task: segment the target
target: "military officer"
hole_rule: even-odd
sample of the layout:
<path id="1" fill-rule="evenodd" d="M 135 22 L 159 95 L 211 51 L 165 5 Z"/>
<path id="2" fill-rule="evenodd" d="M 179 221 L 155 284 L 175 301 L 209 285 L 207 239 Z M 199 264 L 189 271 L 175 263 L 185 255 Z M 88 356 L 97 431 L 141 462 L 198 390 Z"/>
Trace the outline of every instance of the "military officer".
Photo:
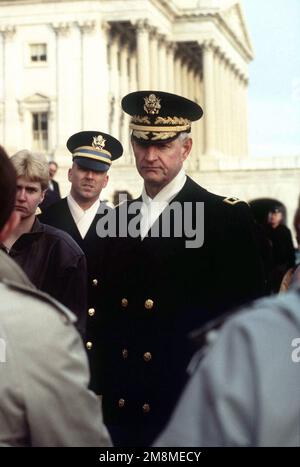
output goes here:
<path id="1" fill-rule="evenodd" d="M 102 190 L 108 183 L 108 171 L 113 161 L 121 157 L 123 150 L 121 143 L 109 134 L 97 131 L 82 131 L 71 136 L 67 142 L 67 147 L 71 153 L 73 162 L 68 174 L 68 178 L 71 183 L 71 190 L 68 196 L 50 207 L 39 216 L 42 222 L 63 230 L 73 237 L 86 255 L 88 272 L 88 302 L 86 332 L 86 343 L 91 369 L 91 387 L 99 392 L 100 372 L 100 360 L 96 357 L 99 351 L 96 346 L 100 344 L 94 338 L 95 329 L 98 325 L 99 314 L 101 305 L 99 301 L 101 290 L 102 273 L 107 240 L 99 237 L 96 230 L 98 222 L 102 215 L 98 213 L 100 209 L 100 195 Z M 111 209 L 107 205 L 106 210 Z"/>
<path id="2" fill-rule="evenodd" d="M 300 398 L 299 394 L 300 380 L 300 318 L 299 314 L 300 298 L 300 288 L 275 297 L 258 300 L 252 305 L 226 320 L 219 331 L 212 328 L 202 335 L 208 340 L 206 350 L 201 350 L 195 355 L 191 364 L 191 378 L 166 429 L 156 441 L 155 446 L 196 446 L 283 447 L 300 446 Z"/>
<path id="3" fill-rule="evenodd" d="M 0 384 L 0 446 L 95 446 L 110 446 L 111 442 L 107 431 L 102 421 L 102 415 L 97 397 L 87 389 L 89 375 L 85 352 L 79 335 L 73 325 L 76 317 L 57 302 L 44 293 L 36 291 L 16 264 L 4 253 L 0 251 L 0 369 L 1 373 Z M 4 241 L 18 224 L 19 214 L 13 210 L 16 191 L 16 174 L 4 150 L 0 146 L 0 242 Z"/>
<path id="4" fill-rule="evenodd" d="M 163 428 L 186 381 L 186 367 L 194 350 L 186 337 L 190 331 L 233 307 L 257 297 L 264 292 L 264 279 L 261 259 L 255 235 L 254 223 L 248 205 L 238 199 L 219 196 L 209 192 L 186 175 L 183 164 L 192 149 L 191 124 L 202 116 L 202 109 L 197 103 L 173 94 L 155 91 L 138 91 L 125 96 L 122 101 L 122 109 L 131 116 L 131 141 L 138 172 L 144 180 L 144 188 L 140 198 L 121 205 L 116 211 L 117 220 L 127 218 L 123 214 L 127 208 L 128 228 L 124 236 L 124 225 L 118 225 L 119 236 L 111 241 L 106 268 L 103 314 L 104 376 L 103 405 L 105 419 L 116 445 L 148 445 Z"/>

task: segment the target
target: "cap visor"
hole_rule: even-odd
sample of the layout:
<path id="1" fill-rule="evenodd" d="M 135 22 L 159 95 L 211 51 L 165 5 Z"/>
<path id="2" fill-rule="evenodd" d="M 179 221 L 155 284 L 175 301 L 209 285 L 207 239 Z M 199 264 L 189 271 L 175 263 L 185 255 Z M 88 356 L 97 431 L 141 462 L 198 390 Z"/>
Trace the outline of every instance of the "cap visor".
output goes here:
<path id="1" fill-rule="evenodd" d="M 88 169 L 95 171 L 106 172 L 110 167 L 111 166 L 100 161 L 93 159 L 81 157 L 76 157 L 72 160 L 77 163 L 80 167 Z"/>

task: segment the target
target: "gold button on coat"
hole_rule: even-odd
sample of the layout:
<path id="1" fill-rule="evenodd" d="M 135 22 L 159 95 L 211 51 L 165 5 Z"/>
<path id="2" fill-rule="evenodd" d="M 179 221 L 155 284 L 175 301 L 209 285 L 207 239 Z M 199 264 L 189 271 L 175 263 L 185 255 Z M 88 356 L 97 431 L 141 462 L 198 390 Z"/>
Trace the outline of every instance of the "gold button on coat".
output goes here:
<path id="1" fill-rule="evenodd" d="M 122 307 L 125 308 L 128 306 L 128 300 L 126 298 L 122 298 L 121 303 Z"/>
<path id="2" fill-rule="evenodd" d="M 127 359 L 128 355 L 128 350 L 127 349 L 123 349 L 122 351 L 122 355 L 124 359 Z"/>
<path id="3" fill-rule="evenodd" d="M 92 282 L 92 284 L 95 288 L 98 284 L 98 280 L 97 279 L 93 279 Z"/>
<path id="4" fill-rule="evenodd" d="M 119 398 L 118 404 L 119 408 L 120 408 L 124 407 L 125 403 L 125 401 L 122 397 L 120 400 Z"/>
<path id="5" fill-rule="evenodd" d="M 92 316 L 90 317 L 94 316 L 95 312 L 95 309 L 93 308 L 89 308 L 88 311 L 89 316 Z"/>
<path id="6" fill-rule="evenodd" d="M 151 360 L 152 358 L 152 354 L 149 352 L 145 352 L 143 356 L 144 360 L 147 362 Z"/>
<path id="7" fill-rule="evenodd" d="M 150 405 L 146 403 L 145 403 L 142 408 L 142 409 L 144 413 L 148 413 L 150 410 Z"/>
<path id="8" fill-rule="evenodd" d="M 91 350 L 93 345 L 92 342 L 91 343 L 90 341 L 86 343 L 86 346 L 88 350 Z"/>
<path id="9" fill-rule="evenodd" d="M 145 308 L 149 310 L 153 308 L 154 303 L 152 299 L 147 299 L 144 304 Z"/>

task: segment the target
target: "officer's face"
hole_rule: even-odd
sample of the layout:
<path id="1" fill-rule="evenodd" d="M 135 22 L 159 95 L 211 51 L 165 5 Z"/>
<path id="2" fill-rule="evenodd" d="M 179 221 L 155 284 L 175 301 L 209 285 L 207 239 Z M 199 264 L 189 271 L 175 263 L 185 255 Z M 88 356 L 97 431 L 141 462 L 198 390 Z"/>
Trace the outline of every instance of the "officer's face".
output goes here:
<path id="1" fill-rule="evenodd" d="M 15 210 L 20 213 L 21 220 L 35 215 L 36 210 L 39 204 L 43 201 L 46 190 L 42 190 L 40 182 L 32 182 L 21 176 L 17 178 L 17 190 L 16 197 Z"/>
<path id="2" fill-rule="evenodd" d="M 95 171 L 81 167 L 74 162 L 72 167 L 73 168 L 69 169 L 68 178 L 72 185 L 71 190 L 71 194 L 78 204 L 83 203 L 96 201 L 99 197 L 102 189 L 106 187 L 108 180 L 108 176 L 106 172 Z"/>
<path id="3" fill-rule="evenodd" d="M 192 142 L 191 138 L 188 138 L 183 141 L 178 138 L 170 142 L 147 145 L 132 139 L 132 144 L 136 162 L 137 169 L 144 180 L 147 191 L 150 196 L 152 191 L 158 192 L 172 180 L 178 173 L 182 167 L 184 161 L 187 157 L 192 147 Z"/>

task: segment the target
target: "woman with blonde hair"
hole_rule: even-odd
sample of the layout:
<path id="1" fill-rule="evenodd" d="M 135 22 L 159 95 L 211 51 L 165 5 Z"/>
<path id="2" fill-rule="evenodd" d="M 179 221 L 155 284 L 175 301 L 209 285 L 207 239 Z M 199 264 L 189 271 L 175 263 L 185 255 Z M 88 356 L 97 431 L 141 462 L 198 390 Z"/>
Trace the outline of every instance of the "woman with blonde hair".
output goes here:
<path id="1" fill-rule="evenodd" d="M 21 220 L 18 226 L 5 241 L 2 247 L 21 267 L 35 286 L 39 289 L 48 293 L 73 311 L 78 316 L 77 327 L 83 336 L 85 329 L 86 287 L 86 260 L 84 254 L 75 241 L 66 233 L 53 227 L 40 223 L 36 216 L 37 208 L 44 198 L 49 182 L 48 162 L 43 155 L 33 153 L 27 150 L 23 150 L 16 153 L 11 159 L 17 175 L 17 189 L 15 203 L 15 210 L 19 213 Z"/>

